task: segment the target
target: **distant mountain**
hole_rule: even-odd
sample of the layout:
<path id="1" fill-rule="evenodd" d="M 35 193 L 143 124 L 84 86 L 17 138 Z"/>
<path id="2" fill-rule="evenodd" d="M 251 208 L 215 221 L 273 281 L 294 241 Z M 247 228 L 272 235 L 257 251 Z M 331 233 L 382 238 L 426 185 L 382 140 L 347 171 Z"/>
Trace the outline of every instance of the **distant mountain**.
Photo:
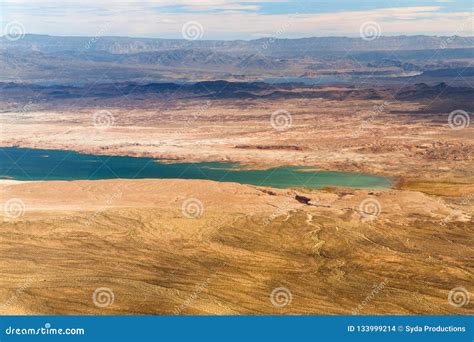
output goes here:
<path id="1" fill-rule="evenodd" d="M 439 82 L 457 76 L 456 70 L 462 70 L 474 62 L 474 37 L 447 37 L 413 36 L 381 37 L 372 41 L 366 41 L 360 38 L 334 37 L 291 39 L 262 39 L 247 41 L 197 41 L 116 37 L 61 37 L 29 34 L 16 41 L 10 41 L 4 37 L 0 37 L 0 81 L 8 82 L 20 80 L 24 82 L 46 84 L 82 84 L 96 82 L 118 82 L 197 81 L 223 79 L 233 81 L 237 80 L 248 81 L 279 77 L 288 78 L 325 78 L 343 80 L 363 77 L 388 77 L 392 78 L 418 75 L 434 78 Z M 442 72 L 429 72 L 434 70 L 445 70 Z M 430 81 L 421 78 L 418 82 Z"/>
<path id="2" fill-rule="evenodd" d="M 474 48 L 474 37 L 464 37 L 410 36 L 401 36 L 387 37 L 383 36 L 373 41 L 367 41 L 360 38 L 336 37 L 319 37 L 295 39 L 284 39 L 264 38 L 247 41 L 240 40 L 234 41 L 225 41 L 205 40 L 189 41 L 182 39 L 160 39 L 116 37 L 65 37 L 42 35 L 33 35 L 29 34 L 17 41 L 12 42 L 1 36 L 0 40 L 0 49 L 8 49 L 12 48 L 31 51 L 38 51 L 46 53 L 51 53 L 63 51 L 103 51 L 115 54 L 129 54 L 145 52 L 152 52 L 185 49 L 200 49 L 231 53 L 239 52 L 243 54 L 251 54 L 258 53 L 266 55 L 285 57 L 320 54 L 335 51 L 387 51 L 420 50 L 447 48 Z"/>

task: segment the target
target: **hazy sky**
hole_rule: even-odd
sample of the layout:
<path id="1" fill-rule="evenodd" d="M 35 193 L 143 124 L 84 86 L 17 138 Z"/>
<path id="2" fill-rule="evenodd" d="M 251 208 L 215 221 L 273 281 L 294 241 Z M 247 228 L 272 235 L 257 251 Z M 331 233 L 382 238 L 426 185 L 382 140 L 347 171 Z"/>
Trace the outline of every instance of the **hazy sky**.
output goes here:
<path id="1" fill-rule="evenodd" d="M 352 0 L 295 0 L 291 1 L 279 0 L 270 1 L 248 0 L 239 1 L 233 0 L 139 0 L 135 1 L 89 0 L 73 1 L 69 0 L 0 0 L 1 23 L 3 35 L 13 22 L 27 33 L 36 33 L 56 35 L 119 36 L 182 38 L 184 29 L 198 30 L 199 39 L 253 39 L 265 36 L 289 37 L 326 36 L 359 36 L 361 28 L 366 22 L 374 22 L 382 35 L 410 34 L 459 35 L 473 35 L 473 0 L 387 0 L 356 1 Z"/>

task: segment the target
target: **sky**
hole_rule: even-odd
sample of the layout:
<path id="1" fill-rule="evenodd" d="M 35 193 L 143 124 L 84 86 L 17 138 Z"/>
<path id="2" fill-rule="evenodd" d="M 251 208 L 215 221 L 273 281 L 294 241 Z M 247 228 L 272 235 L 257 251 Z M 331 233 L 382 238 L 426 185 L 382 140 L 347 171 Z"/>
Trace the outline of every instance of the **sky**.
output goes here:
<path id="1" fill-rule="evenodd" d="M 166 38 L 209 39 L 255 39 L 263 37 L 292 38 L 319 36 L 360 36 L 364 30 L 375 30 L 377 35 L 410 35 L 421 34 L 450 36 L 454 35 L 474 36 L 473 12 L 474 0 L 371 0 L 367 1 L 343 0 L 295 0 L 291 1 L 283 0 L 264 1 L 254 0 L 132 0 L 0 0 L 0 24 L 3 36 L 14 29 L 23 33 L 30 33 L 69 36 L 120 36 Z"/>

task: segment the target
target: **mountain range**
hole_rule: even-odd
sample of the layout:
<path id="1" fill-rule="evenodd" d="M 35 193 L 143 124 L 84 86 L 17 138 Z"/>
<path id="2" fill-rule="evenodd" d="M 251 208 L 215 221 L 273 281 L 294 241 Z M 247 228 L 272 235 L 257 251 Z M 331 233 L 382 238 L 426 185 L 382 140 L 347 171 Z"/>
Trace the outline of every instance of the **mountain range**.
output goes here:
<path id="1" fill-rule="evenodd" d="M 0 82 L 24 82 L 46 84 L 80 84 L 98 82 L 118 82 L 131 81 L 144 83 L 170 81 L 198 81 L 222 79 L 233 81 L 252 81 L 273 78 L 326 78 L 332 81 L 345 81 L 354 77 L 368 76 L 393 78 L 420 75 L 439 78 L 449 74 L 449 70 L 469 68 L 474 58 L 474 37 L 397 36 L 391 37 L 380 37 L 372 41 L 367 41 L 361 38 L 333 37 L 324 37 L 293 39 L 282 39 L 266 38 L 247 41 L 183 40 L 116 37 L 64 37 L 28 34 L 15 41 L 0 37 Z"/>

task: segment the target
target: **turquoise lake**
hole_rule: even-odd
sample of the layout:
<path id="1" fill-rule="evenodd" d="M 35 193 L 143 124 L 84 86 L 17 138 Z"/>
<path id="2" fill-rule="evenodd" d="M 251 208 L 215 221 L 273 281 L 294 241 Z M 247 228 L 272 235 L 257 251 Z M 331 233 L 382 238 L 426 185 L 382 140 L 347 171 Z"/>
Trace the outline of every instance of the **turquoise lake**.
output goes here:
<path id="1" fill-rule="evenodd" d="M 139 157 L 113 156 L 87 154 L 64 150 L 51 150 L 9 147 L 0 147 L 0 178 L 18 180 L 73 180 L 124 179 L 142 179 L 146 178 L 169 179 L 197 179 L 224 182 L 233 182 L 279 188 L 320 188 L 330 186 L 345 186 L 357 188 L 386 188 L 391 186 L 390 178 L 354 173 L 319 171 L 315 171 L 315 167 L 301 167 L 289 166 L 255 170 L 242 168 L 242 165 L 236 163 L 212 162 L 186 163 Z"/>

